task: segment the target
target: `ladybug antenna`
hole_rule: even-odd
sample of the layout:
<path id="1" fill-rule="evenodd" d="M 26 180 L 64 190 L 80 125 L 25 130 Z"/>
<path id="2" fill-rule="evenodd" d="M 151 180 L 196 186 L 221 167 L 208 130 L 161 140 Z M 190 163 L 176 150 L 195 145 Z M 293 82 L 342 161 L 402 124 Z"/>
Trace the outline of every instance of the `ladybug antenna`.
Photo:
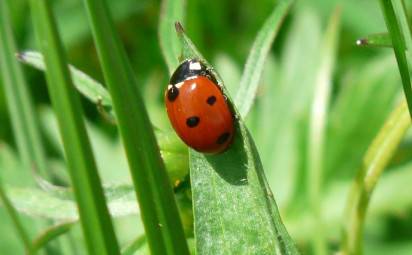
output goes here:
<path id="1" fill-rule="evenodd" d="M 176 21 L 175 24 L 175 28 L 177 33 L 180 34 L 184 33 L 184 30 L 182 24 L 178 21 Z"/>

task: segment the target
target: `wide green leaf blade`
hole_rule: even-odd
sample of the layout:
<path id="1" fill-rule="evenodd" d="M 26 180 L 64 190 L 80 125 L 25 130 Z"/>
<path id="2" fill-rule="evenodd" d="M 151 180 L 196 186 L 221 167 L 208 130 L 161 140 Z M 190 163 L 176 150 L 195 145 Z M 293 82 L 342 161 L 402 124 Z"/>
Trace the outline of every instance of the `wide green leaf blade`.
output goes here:
<path id="1" fill-rule="evenodd" d="M 238 90 L 235 97 L 235 103 L 242 117 L 246 117 L 254 101 L 256 93 L 266 58 L 270 51 L 273 42 L 280 28 L 285 17 L 294 1 L 292 0 L 282 0 L 277 3 L 273 11 L 259 32 L 250 51 L 243 73 Z"/>
<path id="2" fill-rule="evenodd" d="M 281 221 L 276 203 L 267 183 L 255 145 L 248 131 L 235 108 L 233 107 L 236 118 L 235 123 L 236 129 L 233 143 L 226 152 L 215 155 L 206 155 L 190 149 L 190 166 L 195 226 L 196 254 L 240 254 L 244 253 L 261 254 L 299 254 L 293 242 Z M 198 51 L 189 38 L 185 35 L 181 26 L 177 24 L 176 28 L 181 39 L 183 50 L 183 58 L 198 58 L 211 67 Z M 215 72 L 219 84 L 226 93 L 223 82 Z M 229 98 L 229 102 L 234 105 Z"/>

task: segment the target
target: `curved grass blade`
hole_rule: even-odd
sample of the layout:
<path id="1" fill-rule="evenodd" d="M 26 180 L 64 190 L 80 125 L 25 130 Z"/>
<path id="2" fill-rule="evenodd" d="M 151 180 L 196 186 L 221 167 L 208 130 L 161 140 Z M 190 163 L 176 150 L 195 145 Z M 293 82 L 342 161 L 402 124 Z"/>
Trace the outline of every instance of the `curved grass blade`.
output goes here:
<path id="1" fill-rule="evenodd" d="M 110 96 L 107 90 L 99 83 L 83 72 L 70 65 L 69 64 L 69 69 L 75 88 L 83 95 L 91 101 L 96 104 L 100 102 L 103 106 L 108 107 L 112 107 L 112 101 Z M 39 70 L 44 71 L 46 70 L 46 68 L 43 55 L 41 53 L 33 51 L 25 51 L 17 54 L 17 58 L 23 63 L 31 66 Z"/>
<path id="2" fill-rule="evenodd" d="M 184 255 L 189 253 L 173 192 L 165 168 L 145 106 L 134 74 L 114 26 L 111 15 L 105 0 L 84 0 L 87 10 L 90 24 L 106 82 L 113 100 L 113 105 L 117 118 L 121 137 L 124 145 L 135 190 L 139 203 L 146 236 L 152 254 L 171 254 Z"/>
<path id="3" fill-rule="evenodd" d="M 179 53 L 179 41 L 175 32 L 173 28 L 176 21 L 183 22 L 185 17 L 184 11 L 185 9 L 186 0 L 163 0 L 162 2 L 160 19 L 159 22 L 159 36 L 158 34 L 161 49 L 168 68 L 171 75 L 179 63 L 178 61 Z"/>
<path id="4" fill-rule="evenodd" d="M 74 224 L 73 222 L 65 222 L 49 227 L 45 230 L 39 235 L 36 238 L 32 243 L 32 251 L 30 251 L 34 254 L 44 247 L 51 241 L 63 234 L 69 231 Z"/>
<path id="5" fill-rule="evenodd" d="M 30 1 L 33 19 L 40 46 L 45 57 L 47 81 L 49 91 L 52 103 L 58 119 L 60 133 L 62 138 L 73 188 L 78 205 L 79 213 L 84 236 L 88 250 L 90 254 L 119 254 L 119 249 L 111 220 L 105 201 L 104 195 L 86 130 L 82 117 L 82 110 L 70 76 L 64 52 L 55 21 L 51 9 L 50 2 L 46 1 L 42 1 L 32 0 Z"/>
<path id="6" fill-rule="evenodd" d="M 346 205 L 346 219 L 348 219 L 344 227 L 344 233 L 342 246 L 343 254 L 349 255 L 362 254 L 363 231 L 366 213 L 368 208 L 370 199 L 377 183 L 383 171 L 394 154 L 406 131 L 411 126 L 411 120 L 408 114 L 406 101 L 402 101 L 402 103 L 393 111 L 376 137 L 368 149 L 364 157 L 363 163 L 352 186 Z"/>
<path id="7" fill-rule="evenodd" d="M 313 234 L 312 240 L 315 254 L 322 255 L 327 253 L 327 247 L 324 230 L 323 217 L 321 205 L 324 177 L 324 166 L 325 142 L 327 119 L 332 83 L 332 76 L 335 59 L 339 28 L 340 11 L 338 8 L 332 15 L 322 43 L 322 48 L 318 70 L 315 81 L 315 91 L 311 109 L 309 125 L 308 150 L 308 165 L 307 184 L 310 204 L 313 214 L 315 223 L 317 227 Z"/>
<path id="8" fill-rule="evenodd" d="M 379 34 L 374 34 L 368 35 L 365 37 L 357 40 L 356 43 L 357 46 L 366 47 L 386 47 L 391 48 L 393 47 L 390 35 L 387 33 L 377 33 Z"/>
<path id="9" fill-rule="evenodd" d="M 406 46 L 405 45 L 405 39 L 400 28 L 397 18 L 395 14 L 394 8 L 391 0 L 380 0 L 381 6 L 384 16 L 387 27 L 391 37 L 395 55 L 397 60 L 398 66 L 402 81 L 404 93 L 405 95 L 411 117 L 412 117 L 412 87 L 410 74 L 409 70 L 408 60 L 405 53 Z"/>
<path id="10" fill-rule="evenodd" d="M 277 3 L 273 11 L 259 32 L 255 40 L 248 56 L 238 90 L 234 101 L 242 117 L 245 118 L 250 110 L 254 101 L 256 93 L 266 58 L 270 51 L 273 42 L 280 28 L 285 17 L 294 1 L 292 0 L 282 0 Z"/>
<path id="11" fill-rule="evenodd" d="M 236 124 L 236 132 L 233 143 L 226 152 L 215 155 L 206 155 L 190 150 L 190 165 L 195 225 L 196 254 L 241 254 L 247 252 L 258 254 L 299 254 L 293 242 L 282 223 L 275 201 L 267 183 L 255 145 L 237 110 L 233 107 L 234 113 L 237 117 Z M 210 69 L 211 67 L 184 33 L 181 25 L 177 23 L 176 27 L 183 48 L 182 57 L 187 58 L 196 58 L 202 60 Z M 227 95 L 222 81 L 215 72 L 219 84 Z M 233 104 L 229 97 L 229 103 Z"/>
<path id="12" fill-rule="evenodd" d="M 125 247 L 122 250 L 121 254 L 124 255 L 131 255 L 135 254 L 137 250 L 138 250 L 143 247 L 146 243 L 147 242 L 146 237 L 147 236 L 143 235 L 137 238 Z"/>

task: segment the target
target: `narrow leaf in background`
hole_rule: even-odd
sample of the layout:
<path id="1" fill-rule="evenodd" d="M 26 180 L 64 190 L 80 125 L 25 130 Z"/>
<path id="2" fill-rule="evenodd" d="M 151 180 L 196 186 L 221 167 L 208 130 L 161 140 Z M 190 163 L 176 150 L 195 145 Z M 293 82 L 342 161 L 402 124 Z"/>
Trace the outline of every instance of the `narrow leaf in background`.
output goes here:
<path id="1" fill-rule="evenodd" d="M 118 125 L 127 156 L 131 174 L 139 204 L 147 238 L 152 254 L 169 254 L 184 255 L 189 253 L 181 222 L 179 216 L 176 203 L 154 134 L 142 97 L 138 89 L 139 85 L 136 80 L 135 76 L 126 56 L 125 52 L 114 26 L 106 0 L 85 0 L 89 19 L 105 79 L 112 97 L 114 109 L 118 120 Z"/>
<path id="2" fill-rule="evenodd" d="M 179 41 L 177 37 L 176 33 L 174 29 L 174 23 L 178 21 L 184 23 L 185 16 L 184 12 L 186 4 L 186 0 L 163 0 L 162 2 L 158 33 L 159 39 L 160 44 L 164 58 L 169 69 L 169 74 L 172 74 L 174 70 L 178 65 L 180 49 L 179 45 Z"/>
<path id="3" fill-rule="evenodd" d="M 85 240 L 88 250 L 90 254 L 119 254 L 119 249 L 114 231 L 108 211 L 99 177 L 83 120 L 83 115 L 78 96 L 75 91 L 69 72 L 62 44 L 57 31 L 55 20 L 51 11 L 50 3 L 47 1 L 40 1 L 34 0 L 30 2 L 31 4 L 32 14 L 39 43 L 44 54 L 47 69 L 46 76 L 47 74 L 48 87 L 53 107 L 58 119 L 60 133 L 62 138 L 73 188 L 76 198 Z"/>
<path id="4" fill-rule="evenodd" d="M 266 58 L 270 51 L 273 42 L 294 0 L 282 0 L 278 1 L 271 14 L 262 27 L 257 36 L 250 51 L 236 95 L 235 99 L 235 103 L 239 110 L 241 116 L 245 118 L 253 104 L 257 91 Z"/>
<path id="5" fill-rule="evenodd" d="M 332 15 L 321 46 L 321 55 L 317 75 L 315 79 L 315 87 L 309 122 L 308 153 L 308 174 L 307 183 L 309 199 L 313 215 L 314 223 L 316 226 L 312 241 L 314 249 L 314 253 L 320 255 L 324 255 L 328 254 L 324 230 L 323 215 L 321 205 L 322 194 L 323 190 L 324 168 L 324 162 L 325 142 L 327 119 L 330 97 L 332 86 L 332 77 L 336 53 L 339 28 L 340 10 L 336 10 Z"/>

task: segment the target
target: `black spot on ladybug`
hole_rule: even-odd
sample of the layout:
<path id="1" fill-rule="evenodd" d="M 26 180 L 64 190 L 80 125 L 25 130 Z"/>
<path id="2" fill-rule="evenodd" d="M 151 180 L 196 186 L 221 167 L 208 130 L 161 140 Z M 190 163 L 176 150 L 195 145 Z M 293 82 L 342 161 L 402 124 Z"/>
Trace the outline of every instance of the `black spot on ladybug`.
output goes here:
<path id="1" fill-rule="evenodd" d="M 167 97 L 169 101 L 173 101 L 177 98 L 179 94 L 179 90 L 176 86 L 172 85 L 170 89 L 169 89 L 167 93 Z"/>
<path id="2" fill-rule="evenodd" d="M 228 132 L 224 132 L 226 133 L 221 134 L 218 138 L 216 142 L 218 144 L 223 144 L 229 139 L 230 135 L 230 133 Z"/>
<path id="3" fill-rule="evenodd" d="M 207 101 L 206 99 L 207 104 L 212 105 L 216 102 L 216 97 L 215 96 L 211 96 L 209 97 L 208 97 Z"/>
<path id="4" fill-rule="evenodd" d="M 191 128 L 195 127 L 199 124 L 200 120 L 199 117 L 195 116 L 194 116 L 187 118 L 186 123 L 187 126 Z"/>

